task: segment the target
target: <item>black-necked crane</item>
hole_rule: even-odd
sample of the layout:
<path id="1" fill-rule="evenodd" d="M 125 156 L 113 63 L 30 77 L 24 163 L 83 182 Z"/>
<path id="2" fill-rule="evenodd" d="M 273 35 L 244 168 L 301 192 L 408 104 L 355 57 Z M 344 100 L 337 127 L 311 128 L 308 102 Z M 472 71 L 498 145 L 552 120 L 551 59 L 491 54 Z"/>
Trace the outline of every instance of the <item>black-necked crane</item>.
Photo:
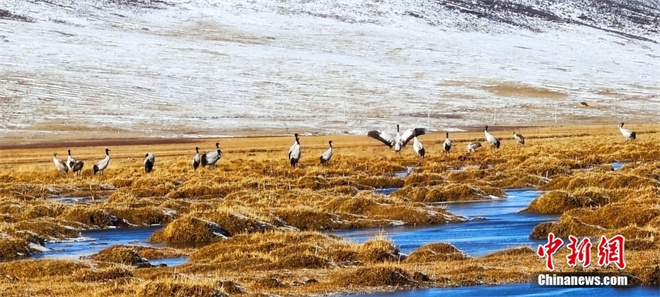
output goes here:
<path id="1" fill-rule="evenodd" d="M 525 140 L 524 136 L 520 134 L 515 132 L 516 131 L 512 131 L 513 137 L 515 140 L 519 145 L 523 145 L 525 144 Z"/>
<path id="2" fill-rule="evenodd" d="M 420 136 L 426 133 L 426 128 L 411 128 L 407 130 L 402 134 L 400 134 L 400 129 L 398 124 L 396 125 L 397 131 L 396 136 L 391 136 L 390 134 L 377 130 L 373 130 L 368 132 L 368 136 L 380 141 L 389 147 L 394 148 L 395 152 L 399 153 L 404 146 L 411 140 L 416 136 Z"/>
<path id="3" fill-rule="evenodd" d="M 67 150 L 68 154 L 66 164 L 69 170 L 72 170 L 72 167 L 75 165 L 73 164 L 77 161 L 71 156 L 71 149 Z"/>
<path id="4" fill-rule="evenodd" d="M 109 152 L 110 150 L 106 148 L 105 150 L 106 156 L 106 157 L 97 163 L 93 166 L 93 174 L 95 174 L 99 171 L 102 175 L 104 172 L 104 171 L 108 166 L 110 161 L 110 157 Z"/>
<path id="5" fill-rule="evenodd" d="M 619 129 L 621 133 L 626 139 L 627 140 L 635 140 L 636 138 L 636 132 L 633 131 L 625 128 L 623 128 L 624 124 L 622 121 L 619 126 Z"/>
<path id="6" fill-rule="evenodd" d="M 294 142 L 291 146 L 289 150 L 288 156 L 291 166 L 295 168 L 301 157 L 301 147 L 298 133 L 294 133 L 295 140 Z"/>
<path id="7" fill-rule="evenodd" d="M 488 125 L 486 125 L 484 131 L 485 137 L 487 142 L 490 144 L 491 150 L 500 148 L 500 141 L 494 136 L 488 132 Z"/>
<path id="8" fill-rule="evenodd" d="M 482 146 L 480 142 L 472 142 L 467 145 L 467 154 L 469 154 L 473 153 L 479 148 Z"/>
<path id="9" fill-rule="evenodd" d="M 425 150 L 422 143 L 418 140 L 417 135 L 414 135 L 413 140 L 413 148 L 417 155 L 421 157 L 422 158 L 424 158 L 425 154 Z"/>
<path id="10" fill-rule="evenodd" d="M 155 163 L 155 157 L 153 153 L 148 153 L 146 154 L 145 155 L 144 162 L 145 172 L 148 173 L 152 171 Z"/>
<path id="11" fill-rule="evenodd" d="M 54 153 L 53 156 L 53 161 L 55 165 L 58 170 L 58 174 L 61 171 L 65 172 L 63 173 L 68 173 L 68 169 L 69 171 L 67 164 L 63 161 L 57 158 L 57 153 Z"/>
<path id="12" fill-rule="evenodd" d="M 331 158 L 333 154 L 333 151 L 332 140 L 330 140 L 328 141 L 329 147 L 320 157 L 320 161 L 321 165 L 327 165 Z"/>
<path id="13" fill-rule="evenodd" d="M 449 133 L 447 131 L 446 134 L 446 138 L 444 142 L 443 143 L 443 149 L 445 154 L 448 155 L 449 155 L 452 146 L 452 142 L 449 137 Z"/>
<path id="14" fill-rule="evenodd" d="M 82 169 L 84 165 L 84 162 L 80 160 L 77 161 L 76 160 L 72 166 L 72 171 L 77 174 L 80 175 L 82 174 Z"/>
<path id="15" fill-rule="evenodd" d="M 201 162 L 202 166 L 215 166 L 222 156 L 222 153 L 218 142 L 215 143 L 216 147 L 216 151 L 212 151 L 202 155 L 200 159 L 201 159 Z"/>
<path id="16" fill-rule="evenodd" d="M 200 163 L 199 147 L 196 147 L 196 154 L 193 158 L 192 163 L 194 171 L 195 170 L 199 167 Z"/>

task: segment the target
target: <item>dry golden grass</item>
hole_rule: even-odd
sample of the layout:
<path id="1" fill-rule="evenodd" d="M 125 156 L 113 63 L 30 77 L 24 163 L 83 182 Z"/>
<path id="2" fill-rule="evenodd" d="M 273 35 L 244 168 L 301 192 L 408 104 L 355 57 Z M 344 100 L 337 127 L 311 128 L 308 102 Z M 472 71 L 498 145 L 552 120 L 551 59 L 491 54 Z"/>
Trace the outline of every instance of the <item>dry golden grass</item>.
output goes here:
<path id="1" fill-rule="evenodd" d="M 467 142 L 483 140 L 483 132 L 451 133 L 455 149 L 449 157 L 440 153 L 444 132 L 421 137 L 429 155 L 423 160 L 416 158 L 408 147 L 400 157 L 366 136 L 304 137 L 304 157 L 296 170 L 289 167 L 285 154 L 292 141 L 291 137 L 221 139 L 223 157 L 216 168 L 192 169 L 191 162 L 195 145 L 209 152 L 216 140 L 192 142 L 110 146 L 112 160 L 104 175 L 91 176 L 91 165 L 103 157 L 103 147 L 98 141 L 87 146 L 71 148 L 75 158 L 86 162 L 82 177 L 58 174 L 51 161 L 54 150 L 66 157 L 66 148 L 25 148 L 0 151 L 0 257 L 5 258 L 37 252 L 32 248 L 48 239 L 74 237 L 85 228 L 159 224 L 167 226 L 152 236 L 153 241 L 191 245 L 185 249 L 124 246 L 110 247 L 84 262 L 64 260 L 13 261 L 0 263 L 0 275 L 8 275 L 0 285 L 2 295 L 56 296 L 213 296 L 259 294 L 301 295 L 379 291 L 424 287 L 529 282 L 531 273 L 545 270 L 544 262 L 527 247 L 514 248 L 473 259 L 448 244 L 436 243 L 423 246 L 406 257 L 384 236 L 357 245 L 317 231 L 385 226 L 394 224 L 421 225 L 462 221 L 445 210 L 426 203 L 448 201 L 490 199 L 490 195 L 503 196 L 503 188 L 533 187 L 550 191 L 531 204 L 527 211 L 562 214 L 558 222 L 538 225 L 530 237 L 546 239 L 548 231 L 564 236 L 593 236 L 623 234 L 628 238 L 629 272 L 646 284 L 654 284 L 660 272 L 654 259 L 660 258 L 660 144 L 657 125 L 630 125 L 639 133 L 637 142 L 624 142 L 616 126 L 561 127 L 515 129 L 527 138 L 525 147 L 515 146 L 509 129 L 491 131 L 502 140 L 502 148 L 494 152 L 484 149 L 461 161 Z M 179 267 L 138 268 L 145 259 L 176 257 L 190 255 L 190 262 Z M 552 97 L 558 95 L 549 90 L 498 86 L 490 91 Z M 318 156 L 332 138 L 336 153 L 328 167 L 318 165 Z M 147 151 L 155 153 L 156 163 L 153 173 L 143 173 L 142 158 Z M 374 194 L 369 189 L 401 186 L 391 197 Z M 415 167 L 412 174 L 404 179 L 394 175 L 409 166 Z M 609 164 L 615 161 L 628 162 L 620 171 L 613 171 Z M 59 197 L 84 197 L 78 203 L 62 202 Z M 560 263 L 559 271 L 577 270 Z M 610 271 L 609 267 L 591 267 L 595 270 Z"/>
<path id="2" fill-rule="evenodd" d="M 406 263 L 424 263 L 434 261 L 464 260 L 469 257 L 452 245 L 447 243 L 433 243 L 422 246 L 409 255 L 406 259 Z"/>

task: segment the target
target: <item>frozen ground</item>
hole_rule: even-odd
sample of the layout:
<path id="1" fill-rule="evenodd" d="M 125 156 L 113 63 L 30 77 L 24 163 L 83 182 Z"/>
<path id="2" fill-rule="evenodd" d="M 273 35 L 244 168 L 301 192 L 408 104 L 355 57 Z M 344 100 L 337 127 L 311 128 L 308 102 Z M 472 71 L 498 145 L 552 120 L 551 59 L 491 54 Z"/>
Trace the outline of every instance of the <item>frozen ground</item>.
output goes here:
<path id="1" fill-rule="evenodd" d="M 640 1 L 648 11 L 606 14 L 580 1 L 552 1 L 545 9 L 564 19 L 552 22 L 553 17 L 528 17 L 505 10 L 490 12 L 479 7 L 463 7 L 461 1 L 328 0 L 322 1 L 248 1 L 48 0 L 0 0 L 0 49 L 0 137 L 26 142 L 56 135 L 79 138 L 119 136 L 194 137 L 256 134 L 313 133 L 364 133 L 371 129 L 393 130 L 393 124 L 429 126 L 432 130 L 445 130 L 485 124 L 515 126 L 582 123 L 657 122 L 660 116 L 660 37 L 657 18 L 660 13 L 658 1 Z M 657 16 L 654 23 L 637 22 L 641 16 Z M 475 10 L 481 8 L 488 17 L 479 17 Z M 540 1 L 525 0 L 510 3 L 533 3 Z"/>

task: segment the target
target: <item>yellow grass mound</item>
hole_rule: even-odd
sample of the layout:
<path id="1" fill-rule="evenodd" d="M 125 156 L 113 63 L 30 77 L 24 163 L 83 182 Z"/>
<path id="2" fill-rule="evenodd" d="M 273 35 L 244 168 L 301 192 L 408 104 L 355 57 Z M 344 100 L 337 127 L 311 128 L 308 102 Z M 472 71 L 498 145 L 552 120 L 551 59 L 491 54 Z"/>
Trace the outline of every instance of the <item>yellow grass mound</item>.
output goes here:
<path id="1" fill-rule="evenodd" d="M 556 190 L 548 192 L 533 200 L 527 208 L 522 212 L 545 214 L 560 214 L 571 209 L 583 207 L 587 207 L 596 206 L 598 203 L 584 196 L 577 197 L 566 191 L 560 190 Z"/>
<path id="2" fill-rule="evenodd" d="M 127 268 L 116 266 L 109 267 L 101 268 L 81 269 L 77 271 L 73 274 L 73 279 L 80 282 L 103 282 L 111 280 L 115 280 L 120 278 L 124 278 L 133 277 L 133 272 Z"/>
<path id="3" fill-rule="evenodd" d="M 25 278 L 46 278 L 56 276 L 65 276 L 70 275 L 81 269 L 89 268 L 89 265 L 78 261 L 58 260 L 22 260 L 20 261 L 15 261 L 0 263 L 0 274 L 20 279 Z"/>
<path id="4" fill-rule="evenodd" d="M 128 265 L 140 267 L 150 267 L 151 265 L 147 259 L 141 257 L 133 247 L 129 246 L 123 246 L 112 246 L 101 251 L 89 257 L 96 261 L 109 262 Z"/>
<path id="5" fill-rule="evenodd" d="M 177 297 L 224 297 L 228 296 L 212 285 L 202 282 L 197 283 L 191 280 L 184 280 L 162 279 L 160 280 L 146 281 L 137 289 L 136 296 L 143 297 L 160 297 L 164 296 Z"/>
<path id="6" fill-rule="evenodd" d="M 471 185 L 463 183 L 448 183 L 450 184 L 427 187 L 412 187 L 408 186 L 395 191 L 392 195 L 392 197 L 403 198 L 418 202 L 427 202 L 464 201 L 477 200 L 492 199 L 492 196 L 503 197 L 504 193 L 501 189 L 488 186 L 483 186 Z"/>
<path id="7" fill-rule="evenodd" d="M 376 287 L 385 286 L 408 287 L 413 287 L 418 284 L 409 273 L 402 269 L 397 267 L 370 267 L 366 268 L 360 268 L 344 275 L 337 281 L 343 286 L 349 287 L 353 286 L 362 287 Z"/>
<path id="8" fill-rule="evenodd" d="M 547 239 L 548 233 L 553 233 L 558 237 L 567 238 L 570 234 L 577 237 L 598 235 L 603 233 L 606 230 L 600 226 L 587 224 L 574 217 L 566 216 L 562 216 L 559 222 L 556 223 L 552 222 L 542 223 L 534 227 L 530 235 L 530 238 L 535 239 Z"/>
<path id="9" fill-rule="evenodd" d="M 463 260 L 468 259 L 467 255 L 452 245 L 447 243 L 431 243 L 423 246 L 414 251 L 404 260 L 408 263 L 423 263 L 439 261 L 459 260 Z"/>
<path id="10" fill-rule="evenodd" d="M 222 239 L 229 237 L 229 233 L 216 223 L 211 221 L 189 216 L 180 218 L 172 222 L 164 229 L 153 233 L 149 240 L 153 242 L 182 243 L 209 242 Z"/>
<path id="11" fill-rule="evenodd" d="M 331 267 L 360 265 L 370 263 L 396 262 L 404 259 L 392 242 L 384 238 L 376 238 L 358 245 L 346 242 L 336 237 L 314 232 L 267 232 L 265 233 L 244 234 L 235 236 L 223 241 L 217 242 L 199 249 L 191 255 L 190 260 L 195 263 L 211 263 L 225 267 L 248 267 L 259 270 Z"/>

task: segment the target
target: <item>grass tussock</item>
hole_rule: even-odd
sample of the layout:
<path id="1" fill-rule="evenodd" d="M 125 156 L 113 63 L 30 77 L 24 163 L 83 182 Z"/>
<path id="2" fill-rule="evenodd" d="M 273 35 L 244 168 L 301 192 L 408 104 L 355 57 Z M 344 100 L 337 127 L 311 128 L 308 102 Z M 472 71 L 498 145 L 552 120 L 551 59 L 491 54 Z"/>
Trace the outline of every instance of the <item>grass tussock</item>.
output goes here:
<path id="1" fill-rule="evenodd" d="M 202 181 L 198 181 L 194 182 L 188 182 L 168 193 L 166 196 L 172 198 L 202 199 L 207 198 L 219 198 L 224 197 L 231 192 L 241 188 L 239 185 L 226 184 L 222 184 L 214 182 Z"/>
<path id="2" fill-rule="evenodd" d="M 535 239 L 547 239 L 548 233 L 553 233 L 558 237 L 567 238 L 570 234 L 577 237 L 592 236 L 596 234 L 601 234 L 606 230 L 600 226 L 587 224 L 574 217 L 566 216 L 562 216 L 558 223 L 552 222 L 542 223 L 534 227 L 530 235 L 530 238 Z"/>
<path id="3" fill-rule="evenodd" d="M 418 285 L 417 281 L 413 280 L 411 274 L 404 270 L 397 267 L 378 266 L 372 267 L 360 268 L 355 271 L 350 271 L 338 280 L 341 286 L 348 287 L 382 287 L 386 286 L 407 287 L 414 287 Z"/>
<path id="4" fill-rule="evenodd" d="M 76 229 L 72 227 L 62 225 L 60 221 L 52 219 L 45 219 L 40 219 L 25 221 L 18 222 L 14 224 L 14 228 L 21 230 L 27 230 L 34 233 L 40 237 L 47 239 L 59 239 L 74 238 L 79 236 L 80 232 Z"/>
<path id="5" fill-rule="evenodd" d="M 574 159 L 561 158 L 557 156 L 535 156 L 526 159 L 512 168 L 512 171 L 519 171 L 534 175 L 548 177 L 553 177 L 560 174 L 568 174 L 572 168 L 577 168 L 578 166 Z"/>
<path id="6" fill-rule="evenodd" d="M 112 246 L 101 251 L 89 257 L 96 261 L 116 263 L 121 264 L 134 266 L 141 267 L 150 267 L 151 265 L 148 260 L 139 255 L 134 247 L 130 246 L 118 245 L 120 246 Z"/>
<path id="7" fill-rule="evenodd" d="M 89 265 L 78 261 L 60 260 L 20 260 L 18 261 L 13 261 L 0 263 L 0 274 L 5 275 L 9 275 L 20 279 L 27 278 L 25 279 L 44 278 L 58 276 L 65 276 L 74 274 L 77 271 L 81 269 L 88 269 Z"/>
<path id="8" fill-rule="evenodd" d="M 575 208 L 596 206 L 598 203 L 585 196 L 577 197 L 566 191 L 560 190 L 556 190 L 548 192 L 533 200 L 527 208 L 522 212 L 545 214 L 560 214 Z"/>
<path id="9" fill-rule="evenodd" d="M 660 215 L 660 208 L 656 205 L 648 205 L 633 203 L 613 203 L 598 208 L 575 210 L 564 215 L 574 217 L 588 224 L 599 225 L 605 228 L 612 229 L 625 227 L 630 225 L 639 226 L 644 226 L 649 222 Z"/>
<path id="10" fill-rule="evenodd" d="M 450 183 L 442 186 L 424 187 L 405 187 L 396 191 L 392 195 L 393 197 L 406 198 L 418 202 L 424 202 L 428 203 L 433 202 L 460 201 L 466 201 L 492 199 L 491 196 L 503 197 L 504 193 L 501 189 L 488 186 L 482 186 L 454 183 Z"/>
<path id="11" fill-rule="evenodd" d="M 324 211 L 310 207 L 291 207 L 289 208 L 283 208 L 274 210 L 273 213 L 284 221 L 288 225 L 303 230 L 323 230 L 344 229 L 350 226 L 337 215 Z"/>
<path id="12" fill-rule="evenodd" d="M 400 261 L 404 259 L 400 253 L 399 249 L 394 245 L 392 241 L 386 238 L 382 237 L 378 237 L 373 239 L 372 239 L 365 242 L 360 245 L 357 250 L 360 259 L 366 262 L 371 263 L 389 262 Z"/>
<path id="13" fill-rule="evenodd" d="M 405 178 L 405 182 L 404 186 L 408 187 L 431 186 L 441 185 L 447 183 L 446 178 L 444 175 L 436 173 L 413 173 Z"/>
<path id="14" fill-rule="evenodd" d="M 229 232 L 223 229 L 222 227 L 215 223 L 210 221 L 189 216 L 185 216 L 172 222 L 164 229 L 153 233 L 149 240 L 153 242 L 180 243 L 210 242 L 223 239 L 229 236 Z"/>
<path id="15" fill-rule="evenodd" d="M 76 271 L 73 275 L 73 280 L 80 282 L 105 282 L 111 280 L 117 280 L 115 279 L 134 277 L 133 271 L 125 267 L 119 266 L 109 266 L 111 267 L 100 268 L 80 269 Z"/>
<path id="16" fill-rule="evenodd" d="M 536 252 L 527 246 L 518 246 L 520 247 L 515 247 L 499 251 L 493 252 L 483 257 L 485 258 L 491 258 L 496 259 L 506 257 L 537 257 Z"/>
<path id="17" fill-rule="evenodd" d="M 625 227 L 616 229 L 614 230 L 610 230 L 604 234 L 608 238 L 618 235 L 621 235 L 625 237 L 625 245 L 626 249 L 635 250 L 647 250 L 656 247 L 660 246 L 660 232 L 653 228 L 644 227 L 640 227 L 631 225 Z"/>
<path id="18" fill-rule="evenodd" d="M 58 217 L 64 220 L 68 221 L 81 223 L 88 226 L 104 227 L 109 226 L 116 226 L 117 220 L 111 217 L 111 214 L 104 210 L 98 208 L 78 207 L 74 207 L 68 209 L 62 213 L 63 214 Z"/>
<path id="19" fill-rule="evenodd" d="M 569 176 L 562 176 L 554 179 L 541 188 L 547 190 L 558 190 L 560 189 L 572 191 L 580 188 L 595 187 L 606 189 L 637 189 L 651 187 L 656 187 L 659 185 L 657 180 L 646 177 L 628 174 L 620 172 L 579 172 Z"/>
<path id="20" fill-rule="evenodd" d="M 312 268 L 324 268 L 363 265 L 374 263 L 397 262 L 404 259 L 392 242 L 384 238 L 376 238 L 360 244 L 352 244 L 335 237 L 315 232 L 266 232 L 268 233 L 242 234 L 201 248 L 190 256 L 190 261 L 194 263 L 213 263 L 229 269 L 242 266 L 246 268 L 261 270 Z"/>
<path id="21" fill-rule="evenodd" d="M 14 237 L 10 235 L 4 234 L 0 238 L 0 258 L 13 258 L 27 255 L 31 255 L 33 252 L 30 247 L 30 243 L 27 239 L 23 238 Z"/>
<path id="22" fill-rule="evenodd" d="M 177 249 L 169 247 L 159 247 L 137 246 L 132 246 L 132 249 L 136 251 L 140 256 L 146 259 L 153 260 L 177 258 L 189 256 L 192 251 L 189 249 Z"/>
<path id="23" fill-rule="evenodd" d="M 161 280 L 146 281 L 137 289 L 136 296 L 143 297 L 160 297 L 164 296 L 179 297 L 224 297 L 228 296 L 207 282 L 197 282 L 190 280 L 159 279 Z"/>
<path id="24" fill-rule="evenodd" d="M 329 210 L 336 215 L 340 215 L 343 221 L 349 220 L 349 223 L 339 225 L 335 224 L 335 228 L 357 227 L 362 226 L 366 227 L 373 226 L 380 226 L 394 222 L 400 222 L 406 224 L 436 224 L 460 220 L 456 217 L 443 209 L 425 207 L 423 204 L 417 204 L 405 202 L 401 199 L 393 199 L 367 192 L 363 192 L 352 197 L 338 197 L 325 204 L 324 209 Z M 361 219 L 355 220 L 356 216 Z"/>
<path id="25" fill-rule="evenodd" d="M 423 246 L 414 251 L 404 260 L 408 263 L 426 263 L 431 262 L 444 261 L 463 260 L 468 259 L 467 255 L 452 245 L 447 243 L 431 243 Z"/>

